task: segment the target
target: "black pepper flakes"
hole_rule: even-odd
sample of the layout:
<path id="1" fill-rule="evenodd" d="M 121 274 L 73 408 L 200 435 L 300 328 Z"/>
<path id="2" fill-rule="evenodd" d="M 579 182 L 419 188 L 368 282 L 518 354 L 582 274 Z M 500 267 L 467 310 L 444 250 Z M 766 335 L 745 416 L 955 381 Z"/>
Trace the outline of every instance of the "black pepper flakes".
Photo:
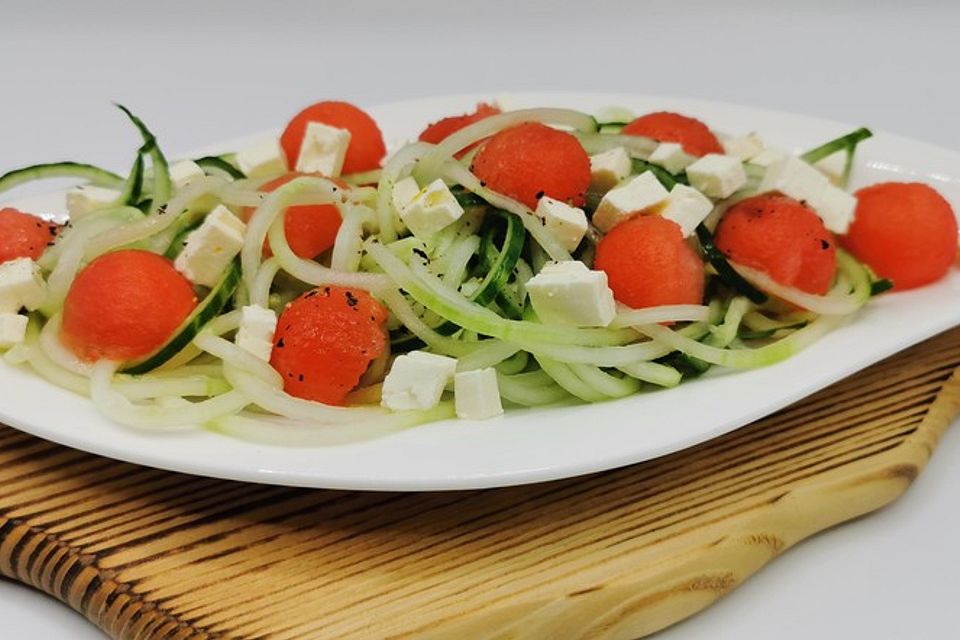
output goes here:
<path id="1" fill-rule="evenodd" d="M 283 338 L 281 338 L 277 341 L 276 346 L 276 348 L 283 348 L 285 347 L 285 343 Z"/>
<path id="2" fill-rule="evenodd" d="M 535 198 L 538 200 L 542 199 L 545 195 L 545 191 L 544 190 L 540 190 L 535 194 Z"/>
<path id="3" fill-rule="evenodd" d="M 425 261 L 429 261 L 429 257 L 426 252 L 419 248 L 414 247 L 416 248 L 412 249 L 413 253 L 421 258 Z"/>
<path id="4" fill-rule="evenodd" d="M 831 245 L 827 240 L 821 238 L 820 242 L 822 250 L 827 250 L 829 249 Z"/>
<path id="5" fill-rule="evenodd" d="M 345 294 L 347 305 L 352 308 L 355 308 L 359 301 L 350 291 L 346 291 Z"/>
<path id="6" fill-rule="evenodd" d="M 304 373 L 303 375 L 302 373 L 298 375 L 298 380 L 299 382 L 303 382 L 304 380 Z"/>

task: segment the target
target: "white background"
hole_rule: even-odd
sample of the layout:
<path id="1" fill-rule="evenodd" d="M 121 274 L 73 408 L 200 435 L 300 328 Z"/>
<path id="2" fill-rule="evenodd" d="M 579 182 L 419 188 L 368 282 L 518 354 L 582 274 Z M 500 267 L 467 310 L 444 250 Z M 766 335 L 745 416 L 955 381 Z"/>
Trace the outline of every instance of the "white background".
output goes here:
<path id="1" fill-rule="evenodd" d="M 699 97 L 804 113 L 868 126 L 960 149 L 960 90 L 955 68 L 960 57 L 960 2 L 710 2 L 706 0 L 560 3 L 489 0 L 466 3 L 435 1 L 306 3 L 276 1 L 53 2 L 0 0 L 0 172 L 28 163 L 71 158 L 125 168 L 137 143 L 109 101 L 125 102 L 146 119 L 172 153 L 280 125 L 301 106 L 323 98 L 343 98 L 363 104 L 446 93 L 523 90 L 589 90 Z M 960 481 L 960 432 L 954 428 L 907 496 L 887 510 L 812 539 L 783 557 L 713 608 L 663 634 L 663 638 L 947 638 L 956 634 L 954 611 L 960 590 L 953 578 L 960 563 L 960 522 L 954 488 Z M 0 614 L 6 638 L 102 638 L 75 613 L 26 589 L 0 581 Z"/>

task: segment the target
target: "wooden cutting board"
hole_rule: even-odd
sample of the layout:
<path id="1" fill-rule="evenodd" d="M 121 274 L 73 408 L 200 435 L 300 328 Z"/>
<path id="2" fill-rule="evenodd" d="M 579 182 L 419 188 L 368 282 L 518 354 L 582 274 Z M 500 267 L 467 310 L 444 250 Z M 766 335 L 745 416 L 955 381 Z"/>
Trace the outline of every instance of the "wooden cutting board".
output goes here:
<path id="1" fill-rule="evenodd" d="M 498 490 L 415 494 L 301 490 L 204 479 L 127 465 L 58 446 L 0 427 L 0 572 L 59 598 L 116 638 L 552 638 L 634 638 L 653 633 L 707 607 L 798 541 L 823 529 L 882 507 L 903 493 L 927 462 L 941 434 L 960 409 L 960 330 L 954 330 L 871 368 L 773 416 L 696 448 L 629 468 L 569 480 Z"/>

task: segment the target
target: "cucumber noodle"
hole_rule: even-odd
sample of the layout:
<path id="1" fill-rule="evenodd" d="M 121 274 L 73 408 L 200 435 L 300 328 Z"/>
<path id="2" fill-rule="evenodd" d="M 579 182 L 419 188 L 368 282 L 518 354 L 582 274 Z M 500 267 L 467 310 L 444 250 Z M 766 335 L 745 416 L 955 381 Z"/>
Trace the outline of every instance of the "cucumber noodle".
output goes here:
<path id="1" fill-rule="evenodd" d="M 649 138 L 601 132 L 593 116 L 566 109 L 531 109 L 492 116 L 457 131 L 436 145 L 416 141 L 397 150 L 379 170 L 343 177 L 346 183 L 304 174 L 268 193 L 261 189 L 273 176 L 249 179 L 229 164 L 228 156 L 207 160 L 212 173 L 178 188 L 171 187 L 165 159 L 143 122 L 128 113 L 146 140 L 127 179 L 77 162 L 29 167 L 0 178 L 4 189 L 32 180 L 67 175 L 122 189 L 125 206 L 112 205 L 88 214 L 62 232 L 38 262 L 46 275 L 47 297 L 29 323 L 25 342 L 10 349 L 4 359 L 14 366 L 29 366 L 53 384 L 90 397 L 104 416 L 137 429 L 179 430 L 204 425 L 215 431 L 259 443 L 293 446 L 327 446 L 374 438 L 456 415 L 449 398 L 428 410 L 396 412 L 378 406 L 383 382 L 395 354 L 417 347 L 457 359 L 457 372 L 495 368 L 501 398 L 516 406 L 534 407 L 601 401 L 633 395 L 645 386 L 675 387 L 688 375 L 716 366 L 743 369 L 770 365 L 790 357 L 845 321 L 870 299 L 870 273 L 847 253 L 837 251 L 838 277 L 827 296 L 814 295 L 780 284 L 762 271 L 731 261 L 730 268 L 773 300 L 757 305 L 727 286 L 712 287 L 709 304 L 667 305 L 642 309 L 619 308 L 608 328 L 589 328 L 540 323 L 527 299 L 527 283 L 548 261 L 573 259 L 536 213 L 521 202 L 492 190 L 471 171 L 472 146 L 510 126 L 533 121 L 569 130 L 589 154 L 623 146 L 634 159 L 635 171 L 652 170 L 645 162 L 658 144 Z M 219 292 L 229 303 L 183 330 L 180 352 L 157 359 L 160 367 L 140 376 L 122 373 L 124 362 L 83 362 L 60 342 L 63 303 L 77 274 L 91 259 L 120 248 L 139 248 L 174 256 L 187 232 L 216 204 L 228 206 L 248 220 L 237 272 L 231 271 L 241 286 Z M 238 346 L 231 337 L 240 328 L 243 303 L 279 309 L 311 287 L 333 285 L 368 290 L 388 308 L 392 347 L 375 360 L 345 406 L 329 406 L 286 394 L 282 376 L 269 364 Z M 457 188 L 465 214 L 430 239 L 410 236 L 393 194 L 397 183 L 412 176 L 420 188 L 437 179 Z M 299 204 L 335 206 L 342 219 L 329 254 L 317 260 L 297 256 L 286 239 L 286 212 Z M 718 203 L 708 222 L 714 227 L 728 204 L 755 188 L 750 186 L 735 197 Z M 577 254 L 589 265 L 593 261 L 595 237 Z M 763 169 L 751 166 L 751 185 L 759 181 Z M 148 173 L 142 163 L 148 157 L 154 165 Z"/>

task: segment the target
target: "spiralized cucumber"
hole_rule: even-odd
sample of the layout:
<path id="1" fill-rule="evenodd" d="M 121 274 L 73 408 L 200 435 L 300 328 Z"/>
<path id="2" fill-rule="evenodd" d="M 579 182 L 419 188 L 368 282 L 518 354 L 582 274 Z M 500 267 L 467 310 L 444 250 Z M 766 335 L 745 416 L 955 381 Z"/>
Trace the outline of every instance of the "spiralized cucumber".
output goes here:
<path id="1" fill-rule="evenodd" d="M 105 169 L 89 164 L 66 161 L 33 165 L 10 171 L 0 176 L 0 194 L 25 184 L 39 180 L 64 178 L 82 180 L 93 185 L 110 188 L 120 188 L 124 183 L 124 178 Z"/>

